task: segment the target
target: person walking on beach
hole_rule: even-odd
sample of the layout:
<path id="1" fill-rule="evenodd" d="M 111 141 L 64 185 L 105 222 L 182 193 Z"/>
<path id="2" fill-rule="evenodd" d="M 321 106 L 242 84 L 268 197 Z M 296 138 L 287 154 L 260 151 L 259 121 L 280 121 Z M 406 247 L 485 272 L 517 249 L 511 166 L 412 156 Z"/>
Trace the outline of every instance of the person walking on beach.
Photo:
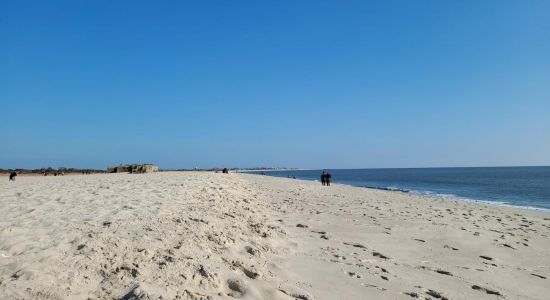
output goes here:
<path id="1" fill-rule="evenodd" d="M 325 171 L 323 171 L 320 177 L 322 185 L 325 186 L 326 184 L 326 175 Z"/>
<path id="2" fill-rule="evenodd" d="M 17 174 L 14 170 L 10 175 L 9 177 L 9 181 L 15 181 L 15 176 L 16 178 Z"/>
<path id="3" fill-rule="evenodd" d="M 332 178 L 331 174 L 327 172 L 325 176 L 325 184 L 328 186 L 330 186 L 330 181 L 331 183 Z"/>

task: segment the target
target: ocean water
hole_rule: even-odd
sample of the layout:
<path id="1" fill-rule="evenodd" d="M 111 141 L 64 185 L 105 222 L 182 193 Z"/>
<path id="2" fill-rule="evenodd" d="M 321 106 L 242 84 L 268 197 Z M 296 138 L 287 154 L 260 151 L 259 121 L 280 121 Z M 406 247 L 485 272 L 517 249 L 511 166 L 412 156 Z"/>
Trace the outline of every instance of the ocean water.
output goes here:
<path id="1" fill-rule="evenodd" d="M 326 170 L 331 173 L 334 183 L 345 184 L 355 186 L 389 190 L 395 190 L 403 192 L 437 197 L 476 201 L 490 202 L 496 204 L 507 205 L 546 210 L 550 210 L 550 167 L 467 167 L 463 168 L 414 168 L 392 169 L 344 169 Z M 313 180 L 319 181 L 321 170 L 295 170 L 291 171 L 267 171 L 265 175 L 283 177 L 293 176 L 298 179 Z M 249 172 L 258 174 L 261 172 Z"/>

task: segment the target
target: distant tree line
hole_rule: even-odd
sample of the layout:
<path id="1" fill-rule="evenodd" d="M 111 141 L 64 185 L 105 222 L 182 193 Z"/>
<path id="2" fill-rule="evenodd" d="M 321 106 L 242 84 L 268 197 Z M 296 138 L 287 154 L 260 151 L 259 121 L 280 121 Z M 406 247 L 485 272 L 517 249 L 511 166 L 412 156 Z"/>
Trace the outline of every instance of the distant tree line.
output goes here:
<path id="1" fill-rule="evenodd" d="M 105 173 L 105 170 L 90 169 L 72 168 L 60 167 L 58 168 L 46 167 L 38 169 L 24 169 L 20 168 L 14 169 L 0 169 L 0 173 L 10 173 L 14 171 L 20 174 L 45 174 L 62 173 L 66 174 L 77 173 L 84 174 L 101 173 Z"/>
<path id="2" fill-rule="evenodd" d="M 293 168 L 273 167 L 255 167 L 243 168 L 234 167 L 230 168 L 226 168 L 227 169 L 233 171 L 250 171 L 263 170 L 267 171 L 286 170 L 297 170 L 297 168 Z M 225 168 L 220 167 L 218 168 L 192 168 L 170 169 L 163 169 L 160 171 L 220 171 Z"/>

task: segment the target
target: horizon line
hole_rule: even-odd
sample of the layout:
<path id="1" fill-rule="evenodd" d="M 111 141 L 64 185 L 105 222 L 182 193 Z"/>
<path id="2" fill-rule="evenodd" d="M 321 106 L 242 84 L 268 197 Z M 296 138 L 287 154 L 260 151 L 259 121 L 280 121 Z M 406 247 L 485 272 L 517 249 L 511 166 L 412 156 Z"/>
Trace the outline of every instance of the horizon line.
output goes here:
<path id="1" fill-rule="evenodd" d="M 268 167 L 264 166 L 250 167 L 225 167 L 234 170 L 251 170 L 249 171 L 258 170 L 274 171 L 281 170 L 293 171 L 324 170 L 348 170 L 381 169 L 426 169 L 449 168 L 500 168 L 523 167 L 550 167 L 550 165 L 497 165 L 493 166 L 481 165 L 476 166 L 433 166 L 411 167 L 346 167 L 342 168 L 338 167 L 314 168 L 286 167 Z M 36 170 L 52 168 L 53 169 L 97 170 L 105 170 L 108 168 L 80 167 L 49 167 L 31 168 L 8 168 L 0 167 L 0 170 Z M 224 168 L 223 166 L 219 167 L 198 167 L 188 168 L 184 167 L 178 168 L 159 168 L 160 170 L 165 171 L 192 170 L 210 170 Z"/>

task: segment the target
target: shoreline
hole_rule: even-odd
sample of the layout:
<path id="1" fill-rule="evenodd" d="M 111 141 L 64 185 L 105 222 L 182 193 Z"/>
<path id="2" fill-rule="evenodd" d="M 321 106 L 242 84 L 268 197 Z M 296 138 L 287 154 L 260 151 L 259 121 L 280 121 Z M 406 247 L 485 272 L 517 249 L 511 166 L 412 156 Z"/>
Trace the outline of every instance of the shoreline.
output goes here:
<path id="1" fill-rule="evenodd" d="M 431 195 L 427 194 L 417 193 L 411 190 L 407 191 L 399 189 L 381 188 L 380 187 L 364 186 L 333 182 L 330 186 L 337 186 L 355 188 L 376 191 L 381 191 L 413 196 L 420 198 L 435 200 L 450 201 L 470 203 L 474 204 L 515 209 L 526 211 L 532 211 L 536 212 L 547 213 L 550 215 L 550 209 L 534 207 L 514 205 L 510 204 L 487 200 L 469 199 L 471 198 L 460 197 L 453 195 L 449 197 L 445 197 L 438 194 Z M 267 176 L 273 178 L 286 179 L 294 181 L 315 182 L 320 184 L 320 181 L 314 179 L 312 180 L 297 178 L 289 178 L 281 176 L 271 176 L 252 173 L 240 173 L 243 174 L 258 176 Z"/>
<path id="2" fill-rule="evenodd" d="M 486 204 L 505 207 L 523 209 L 528 210 L 532 210 L 544 212 L 550 212 L 550 208 L 543 208 L 527 206 L 514 205 L 502 202 L 487 200 L 476 199 L 461 197 L 454 195 L 435 194 L 431 195 L 422 193 L 421 191 L 409 190 L 393 189 L 380 187 L 362 186 L 357 186 L 344 184 L 340 184 L 349 186 L 366 188 L 368 189 L 381 190 L 393 192 L 398 192 L 406 194 L 410 194 L 422 197 L 426 197 L 445 200 L 460 201 L 475 203 Z"/>
<path id="3" fill-rule="evenodd" d="M 550 208 L 545 208 L 529 206 L 516 205 L 498 201 L 479 199 L 470 198 L 458 196 L 453 194 L 442 194 L 432 191 L 427 190 L 425 191 L 396 188 L 386 187 L 381 187 L 361 185 L 356 185 L 344 183 L 336 182 L 332 182 L 332 185 L 338 185 L 384 191 L 396 192 L 424 197 L 440 199 L 447 200 L 453 200 L 469 202 L 474 203 L 479 203 L 492 205 L 506 207 L 523 209 L 528 210 L 532 210 L 546 212 L 550 212 Z M 298 180 L 321 183 L 316 179 L 288 178 L 283 176 L 263 175 L 255 173 L 250 173 L 242 172 L 240 173 L 261 176 L 266 176 L 278 178 Z"/>

